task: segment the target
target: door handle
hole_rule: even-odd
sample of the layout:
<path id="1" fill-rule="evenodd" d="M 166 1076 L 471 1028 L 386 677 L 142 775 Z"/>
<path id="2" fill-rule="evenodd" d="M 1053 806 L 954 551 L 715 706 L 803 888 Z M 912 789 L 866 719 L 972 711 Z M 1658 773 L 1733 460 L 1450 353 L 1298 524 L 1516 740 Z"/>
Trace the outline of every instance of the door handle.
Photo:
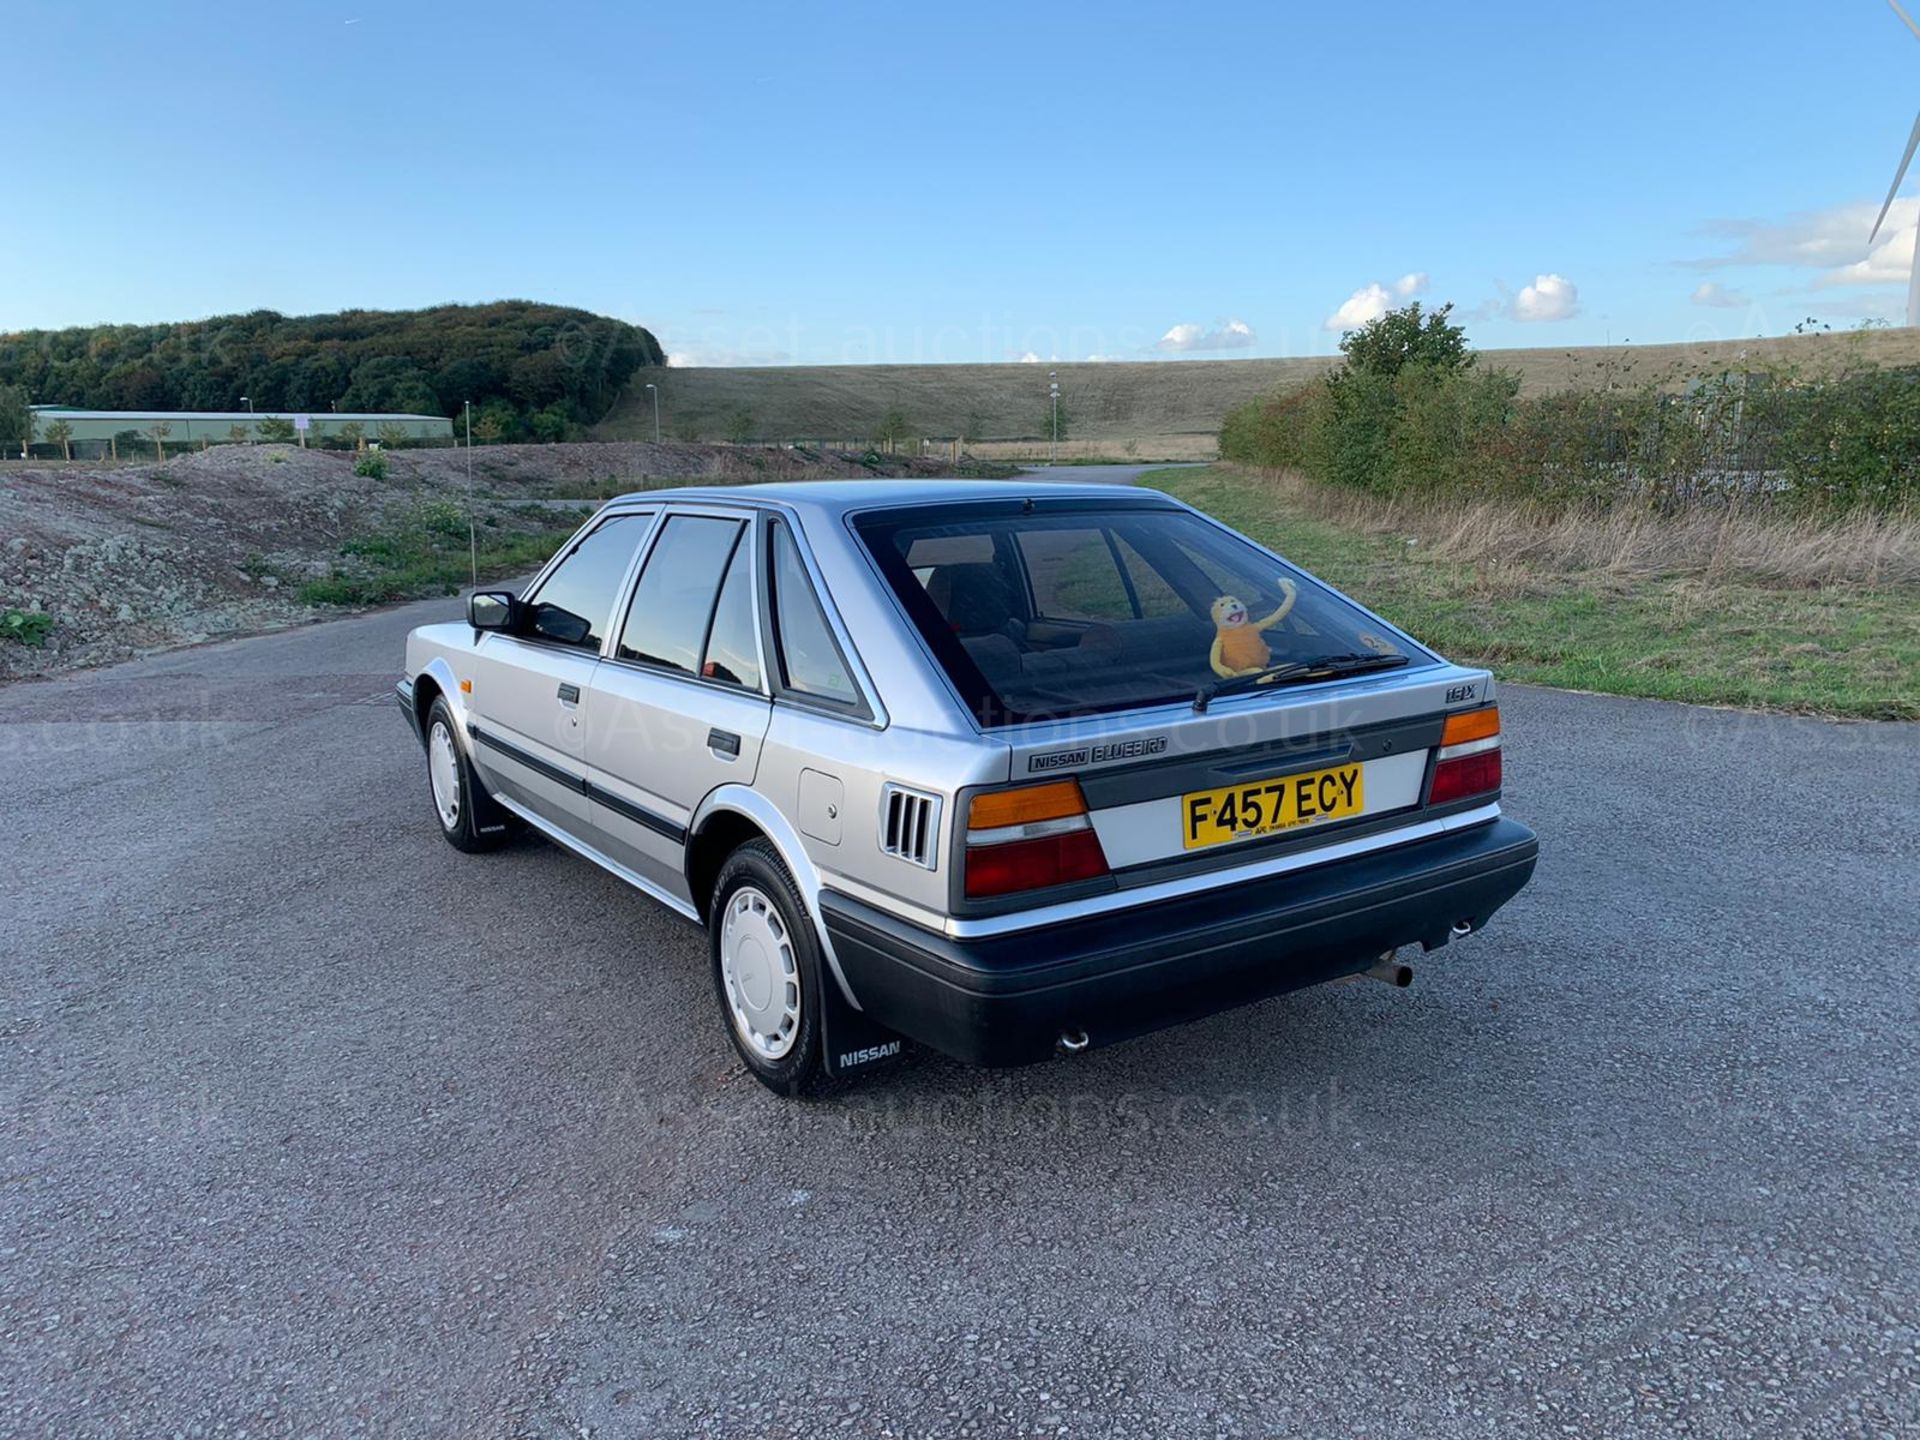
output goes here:
<path id="1" fill-rule="evenodd" d="M 558 697 L 563 703 L 576 704 L 580 698 L 580 691 L 578 685 L 562 682 L 558 688 Z"/>
<path id="2" fill-rule="evenodd" d="M 714 728 L 709 731 L 707 742 L 709 749 L 730 758 L 737 758 L 741 748 L 741 738 L 738 734 Z"/>

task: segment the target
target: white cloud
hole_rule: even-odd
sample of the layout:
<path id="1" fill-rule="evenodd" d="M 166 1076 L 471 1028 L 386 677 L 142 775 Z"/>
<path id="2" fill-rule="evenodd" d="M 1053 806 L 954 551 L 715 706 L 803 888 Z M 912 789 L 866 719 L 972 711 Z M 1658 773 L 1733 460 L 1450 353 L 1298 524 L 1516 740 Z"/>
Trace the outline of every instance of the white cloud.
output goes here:
<path id="1" fill-rule="evenodd" d="M 1249 325 L 1239 319 L 1229 319 L 1210 330 L 1194 322 L 1172 325 L 1156 344 L 1158 350 L 1177 353 L 1242 349 L 1251 348 L 1256 342 L 1256 335 Z"/>
<path id="2" fill-rule="evenodd" d="M 1894 214 L 1890 212 L 1887 223 L 1866 255 L 1857 261 L 1828 270 L 1816 279 L 1816 287 L 1865 286 L 1906 283 L 1911 273 L 1920 226 L 1913 219 L 1898 227 L 1894 223 Z"/>
<path id="3" fill-rule="evenodd" d="M 1031 364 L 1036 364 L 1041 363 L 1041 358 L 1035 351 L 1029 350 L 1018 357 L 1018 363 Z"/>
<path id="4" fill-rule="evenodd" d="M 1715 221 L 1704 232 L 1731 242 L 1731 249 L 1724 254 L 1681 262 L 1691 268 L 1709 270 L 1738 266 L 1777 266 L 1818 270 L 1815 287 L 1905 284 L 1912 266 L 1916 235 L 1920 227 L 1920 198 L 1896 198 L 1872 245 L 1867 241 L 1879 212 L 1877 204 L 1865 201 L 1792 214 L 1781 220 L 1739 219 Z"/>
<path id="5" fill-rule="evenodd" d="M 1510 318 L 1520 322 L 1556 322 L 1571 318 L 1578 313 L 1578 292 L 1574 283 L 1555 273 L 1544 273 L 1536 276 L 1532 283 L 1523 287 L 1514 297 L 1510 307 Z"/>
<path id="6" fill-rule="evenodd" d="M 1700 284 L 1693 292 L 1691 298 L 1693 304 L 1715 308 L 1743 308 L 1751 303 L 1750 298 L 1742 292 L 1723 286 L 1717 282 L 1708 281 Z"/>
<path id="7" fill-rule="evenodd" d="M 1357 329 L 1386 314 L 1393 306 L 1393 296 L 1386 287 L 1378 283 L 1372 283 L 1353 292 L 1323 323 L 1323 328 L 1330 331 L 1343 331 Z"/>
<path id="8" fill-rule="evenodd" d="M 1394 308 L 1396 301 L 1404 302 L 1422 294 L 1427 290 L 1430 278 L 1426 271 L 1407 272 L 1389 285 L 1378 282 L 1372 282 L 1354 291 L 1322 324 L 1327 331 L 1344 331 L 1357 329 L 1384 315 Z"/>

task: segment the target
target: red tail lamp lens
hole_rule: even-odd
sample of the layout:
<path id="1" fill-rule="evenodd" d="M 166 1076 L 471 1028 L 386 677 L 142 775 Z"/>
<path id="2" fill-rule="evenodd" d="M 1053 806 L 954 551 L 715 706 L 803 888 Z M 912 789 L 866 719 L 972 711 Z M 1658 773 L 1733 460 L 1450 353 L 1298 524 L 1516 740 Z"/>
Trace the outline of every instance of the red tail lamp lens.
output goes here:
<path id="1" fill-rule="evenodd" d="M 1436 805 L 1496 791 L 1502 784 L 1501 750 L 1497 747 L 1473 754 L 1439 761 L 1435 768 L 1428 803 Z"/>
<path id="2" fill-rule="evenodd" d="M 1097 836 L 1092 829 L 1086 828 L 1037 838 L 985 846 L 969 847 L 966 852 L 965 893 L 969 898 L 987 898 L 1104 876 L 1110 872 Z"/>

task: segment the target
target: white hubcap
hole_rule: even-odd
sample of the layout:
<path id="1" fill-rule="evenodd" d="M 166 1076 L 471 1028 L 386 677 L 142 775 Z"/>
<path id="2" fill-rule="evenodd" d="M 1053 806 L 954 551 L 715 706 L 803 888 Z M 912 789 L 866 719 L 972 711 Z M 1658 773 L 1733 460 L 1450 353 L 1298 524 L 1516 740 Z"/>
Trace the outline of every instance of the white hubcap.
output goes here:
<path id="1" fill-rule="evenodd" d="M 436 721 L 432 727 L 429 739 L 429 772 L 434 801 L 443 826 L 450 831 L 457 829 L 460 821 L 460 791 L 457 754 L 452 736 L 444 723 Z"/>
<path id="2" fill-rule="evenodd" d="M 757 1054 L 776 1061 L 790 1052 L 799 1034 L 801 983 L 794 947 L 778 911 L 761 890 L 745 885 L 730 897 L 721 933 L 721 967 L 731 1017 L 738 1034 Z"/>

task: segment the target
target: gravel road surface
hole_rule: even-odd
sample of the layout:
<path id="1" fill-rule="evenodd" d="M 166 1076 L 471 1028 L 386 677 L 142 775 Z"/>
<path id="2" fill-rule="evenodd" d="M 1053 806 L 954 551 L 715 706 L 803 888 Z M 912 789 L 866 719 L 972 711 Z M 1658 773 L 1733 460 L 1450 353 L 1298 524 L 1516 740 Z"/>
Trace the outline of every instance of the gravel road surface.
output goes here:
<path id="1" fill-rule="evenodd" d="M 780 1102 L 743 1075 L 719 1026 L 700 934 L 580 860 L 532 839 L 493 857 L 462 857 L 435 836 L 421 755 L 389 698 L 405 630 L 455 609 L 447 600 L 0 690 L 0 952 L 0 1434 L 11 1436 L 1329 1436 L 1882 1435 L 1920 1432 L 1920 1015 L 1913 967 L 1920 928 L 1920 727 L 1843 725 L 1509 688 L 1507 807 L 1541 832 L 1537 881 L 1483 934 L 1424 959 L 1411 992 L 1362 983 L 1309 991 L 1067 1063 L 981 1074 L 924 1054 L 828 1103 Z"/>

